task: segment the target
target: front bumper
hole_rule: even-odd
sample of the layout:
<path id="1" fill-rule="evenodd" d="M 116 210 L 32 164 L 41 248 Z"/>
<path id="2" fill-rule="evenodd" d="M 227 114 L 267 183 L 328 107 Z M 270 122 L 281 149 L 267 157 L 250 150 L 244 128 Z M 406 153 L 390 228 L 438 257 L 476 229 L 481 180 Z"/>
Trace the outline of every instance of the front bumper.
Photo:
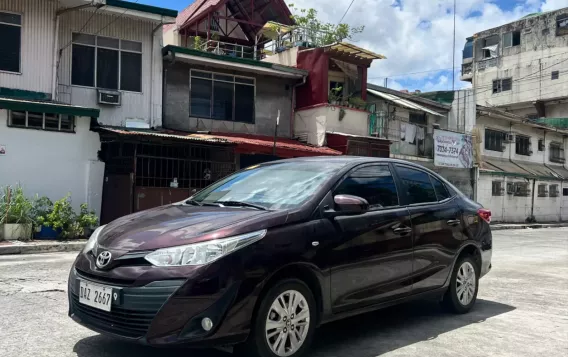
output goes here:
<path id="1" fill-rule="evenodd" d="M 206 269 L 199 270 L 184 279 L 168 277 L 172 279 L 147 282 L 142 285 L 137 283 L 123 284 L 115 279 L 107 279 L 103 276 L 97 276 L 75 268 L 79 266 L 84 269 L 85 265 L 80 262 L 91 258 L 80 256 L 71 271 L 68 284 L 69 316 L 78 323 L 94 331 L 120 339 L 151 345 L 172 345 L 181 344 L 198 347 L 225 344 L 232 344 L 244 341 L 249 333 L 247 329 L 235 329 L 232 322 L 225 324 L 226 317 L 235 301 L 241 283 L 234 279 L 223 279 L 223 274 L 219 274 L 220 266 L 212 267 L 214 271 L 208 273 Z M 102 284 L 113 288 L 113 294 L 117 292 L 117 299 L 112 301 L 110 313 L 80 303 L 78 295 L 80 280 L 85 280 L 98 284 Z M 215 327 L 210 331 L 205 331 L 201 326 L 201 320 L 205 317 L 212 318 Z M 241 321 L 243 326 L 248 326 L 248 321 Z M 215 275 L 216 279 L 211 279 L 211 275 Z"/>

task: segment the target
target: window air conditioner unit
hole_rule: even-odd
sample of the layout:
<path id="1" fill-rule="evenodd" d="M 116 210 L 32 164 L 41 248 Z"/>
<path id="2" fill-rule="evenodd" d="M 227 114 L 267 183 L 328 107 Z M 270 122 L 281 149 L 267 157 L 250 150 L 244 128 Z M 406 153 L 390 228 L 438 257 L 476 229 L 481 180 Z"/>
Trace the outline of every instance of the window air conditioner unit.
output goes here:
<path id="1" fill-rule="evenodd" d="M 515 136 L 514 138 L 514 134 L 507 134 L 506 133 L 505 142 L 510 143 L 514 142 Z"/>
<path id="2" fill-rule="evenodd" d="M 121 93 L 116 91 L 98 90 L 98 103 L 101 104 L 120 106 L 121 104 Z"/>

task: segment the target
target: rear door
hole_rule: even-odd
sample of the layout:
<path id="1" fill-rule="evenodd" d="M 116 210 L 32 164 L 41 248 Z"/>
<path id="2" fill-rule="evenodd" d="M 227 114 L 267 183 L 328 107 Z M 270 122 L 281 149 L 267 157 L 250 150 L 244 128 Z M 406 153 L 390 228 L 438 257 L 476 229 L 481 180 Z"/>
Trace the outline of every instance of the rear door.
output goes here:
<path id="1" fill-rule="evenodd" d="M 370 205 L 369 211 L 360 215 L 334 217 L 334 225 L 339 238 L 328 254 L 328 261 L 331 266 L 331 295 L 333 312 L 340 312 L 370 305 L 410 293 L 411 287 L 410 277 L 412 270 L 412 233 L 408 210 L 400 205 L 395 181 L 388 164 L 374 164 L 354 169 L 338 186 L 333 192 L 334 196 L 340 194 L 354 195 L 366 199 Z"/>
<path id="2" fill-rule="evenodd" d="M 457 196 L 453 196 L 443 182 L 433 175 L 416 167 L 402 164 L 396 164 L 396 173 L 401 183 L 401 198 L 408 208 L 413 228 L 413 245 L 414 249 L 413 270 L 413 293 L 418 293 L 439 287 L 443 285 L 450 272 L 452 262 L 461 244 L 466 238 L 463 233 L 463 226 L 461 209 L 457 201 Z"/>

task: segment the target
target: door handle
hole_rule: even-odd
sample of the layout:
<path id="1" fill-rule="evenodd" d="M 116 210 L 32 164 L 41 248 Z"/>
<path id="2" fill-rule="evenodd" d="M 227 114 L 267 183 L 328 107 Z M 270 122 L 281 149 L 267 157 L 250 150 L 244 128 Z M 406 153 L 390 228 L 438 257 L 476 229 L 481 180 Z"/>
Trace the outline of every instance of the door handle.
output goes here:
<path id="1" fill-rule="evenodd" d="M 397 228 L 393 228 L 393 232 L 396 234 L 403 234 L 412 232 L 412 229 L 408 227 L 401 227 Z"/>
<path id="2" fill-rule="evenodd" d="M 448 219 L 447 224 L 451 226 L 456 226 L 460 224 L 461 222 L 462 221 L 455 219 L 457 220 L 449 220 Z"/>

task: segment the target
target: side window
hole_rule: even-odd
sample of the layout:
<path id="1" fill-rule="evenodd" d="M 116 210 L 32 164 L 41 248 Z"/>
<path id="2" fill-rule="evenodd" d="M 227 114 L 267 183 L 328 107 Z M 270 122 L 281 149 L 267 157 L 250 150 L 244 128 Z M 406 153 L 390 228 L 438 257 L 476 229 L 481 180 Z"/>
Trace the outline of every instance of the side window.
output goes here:
<path id="1" fill-rule="evenodd" d="M 433 202 L 437 202 L 435 190 L 431 182 L 428 174 L 422 171 L 398 165 L 396 165 L 397 173 L 403 184 L 410 204 Z"/>
<path id="2" fill-rule="evenodd" d="M 354 195 L 365 199 L 369 202 L 370 208 L 390 207 L 399 205 L 397 191 L 394 179 L 389 169 L 388 165 L 375 165 L 357 169 L 352 172 L 339 186 L 334 193 L 335 195 L 342 194 Z"/>
<path id="3" fill-rule="evenodd" d="M 441 201 L 451 197 L 445 185 L 439 180 L 433 176 L 430 176 L 433 184 L 438 201 Z"/>

